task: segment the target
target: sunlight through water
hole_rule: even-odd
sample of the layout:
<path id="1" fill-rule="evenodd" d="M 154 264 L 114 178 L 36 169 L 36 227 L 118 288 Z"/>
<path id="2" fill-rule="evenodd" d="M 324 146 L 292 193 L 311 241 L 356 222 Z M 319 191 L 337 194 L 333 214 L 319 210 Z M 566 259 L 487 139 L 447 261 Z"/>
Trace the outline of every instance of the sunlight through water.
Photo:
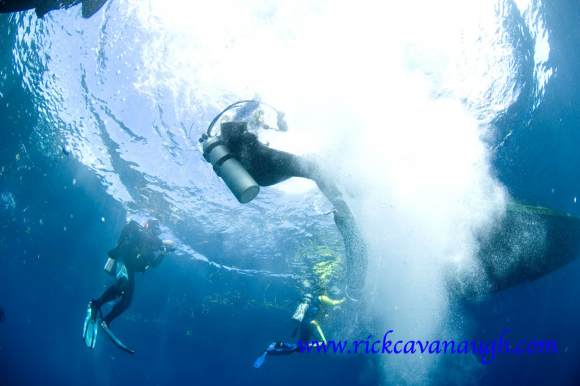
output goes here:
<path id="1" fill-rule="evenodd" d="M 391 2 L 377 1 L 308 1 L 280 2 L 271 0 L 192 2 L 176 0 L 129 0 L 110 2 L 98 18 L 58 23 L 75 9 L 53 14 L 39 22 L 31 13 L 21 17 L 18 62 L 27 87 L 41 100 L 38 107 L 47 124 L 38 131 L 52 137 L 100 177 L 110 194 L 133 212 L 160 216 L 196 255 L 205 235 L 220 235 L 223 256 L 246 257 L 250 268 L 291 272 L 291 268 L 271 262 L 284 257 L 278 246 L 304 239 L 322 230 L 336 234 L 327 203 L 313 184 L 290 181 L 279 187 L 264 189 L 253 203 L 241 208 L 202 158 L 197 141 L 213 116 L 231 102 L 256 96 L 285 112 L 290 130 L 286 133 L 267 133 L 270 146 L 319 158 L 329 176 L 337 181 L 355 213 L 369 247 L 370 268 L 365 293 L 365 313 L 396 330 L 401 338 L 429 338 L 461 332 L 449 323 L 450 306 L 445 279 L 447 272 L 470 271 L 484 282 L 475 258 L 478 237 L 503 215 L 509 197 L 492 169 L 493 145 L 498 141 L 493 122 L 522 97 L 530 100 L 530 110 L 537 107 L 553 72 L 549 65 L 549 38 L 542 19 L 542 2 L 531 0 L 464 1 L 460 0 Z M 416 356 L 384 360 L 385 381 L 420 383 L 430 378 L 438 365 L 436 359 Z M 523 56 L 521 42 L 530 40 L 535 51 Z M 533 74 L 534 85 L 525 82 L 527 74 Z M 28 37 L 35 34 L 40 50 Z M 44 65 L 50 71 L 34 73 Z M 189 229 L 199 235 L 188 239 Z M 226 258 L 225 265 L 239 264 Z"/>

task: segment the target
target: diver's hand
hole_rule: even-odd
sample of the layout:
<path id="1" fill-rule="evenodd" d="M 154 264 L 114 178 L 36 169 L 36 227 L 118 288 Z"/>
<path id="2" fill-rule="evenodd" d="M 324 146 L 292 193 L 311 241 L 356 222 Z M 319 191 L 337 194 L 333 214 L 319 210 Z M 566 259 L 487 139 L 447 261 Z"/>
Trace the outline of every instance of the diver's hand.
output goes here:
<path id="1" fill-rule="evenodd" d="M 166 254 L 173 252 L 176 250 L 173 240 L 164 240 L 162 241 L 163 245 L 163 253 Z"/>

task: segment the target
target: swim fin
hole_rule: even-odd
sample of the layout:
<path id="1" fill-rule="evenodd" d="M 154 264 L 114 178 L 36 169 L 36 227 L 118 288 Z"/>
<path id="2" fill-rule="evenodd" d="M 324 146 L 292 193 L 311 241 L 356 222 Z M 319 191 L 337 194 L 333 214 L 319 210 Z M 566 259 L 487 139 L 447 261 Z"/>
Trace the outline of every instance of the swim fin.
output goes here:
<path id="1" fill-rule="evenodd" d="M 112 331 L 104 321 L 102 321 L 99 323 L 101 327 L 114 344 L 121 349 L 131 354 L 135 354 L 135 350 L 132 349 L 126 345 L 117 337 L 116 337 Z"/>
<path id="2" fill-rule="evenodd" d="M 95 14 L 104 6 L 107 1 L 108 0 L 83 0 L 82 3 L 82 17 L 85 18 L 89 18 L 93 16 Z"/>
<path id="3" fill-rule="evenodd" d="M 92 349 L 95 348 L 98 330 L 98 309 L 94 306 L 92 301 L 88 303 L 87 314 L 84 322 L 83 331 L 83 340 L 86 346 Z"/>
<path id="4" fill-rule="evenodd" d="M 256 359 L 253 365 L 253 367 L 257 369 L 261 367 L 264 363 L 266 359 L 268 353 L 266 350 L 261 356 Z"/>

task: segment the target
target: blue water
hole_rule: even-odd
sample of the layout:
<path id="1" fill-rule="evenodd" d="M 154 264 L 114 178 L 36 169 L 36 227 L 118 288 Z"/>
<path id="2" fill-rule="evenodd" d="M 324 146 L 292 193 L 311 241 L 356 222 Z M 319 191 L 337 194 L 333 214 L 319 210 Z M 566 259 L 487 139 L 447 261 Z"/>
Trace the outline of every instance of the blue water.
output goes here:
<path id="1" fill-rule="evenodd" d="M 153 40 L 155 31 L 136 30 L 122 19 L 125 2 L 111 3 L 96 17 L 85 22 L 74 8 L 37 20 L 33 13 L 0 16 L 0 356 L 0 385 L 219 385 L 308 384 L 327 385 L 407 384 L 403 375 L 384 373 L 380 356 L 298 355 L 270 359 L 260 371 L 250 366 L 274 337 L 286 336 L 291 326 L 289 318 L 301 296 L 300 278 L 308 273 L 310 261 L 294 261 L 295 252 L 306 240 L 341 247 L 330 218 L 315 214 L 316 192 L 285 197 L 280 205 L 281 192 L 265 191 L 249 215 L 242 211 L 202 159 L 195 140 L 215 113 L 238 95 L 225 95 L 206 103 L 202 90 L 181 105 L 169 89 L 152 96 L 134 91 L 144 67 L 137 42 Z M 539 94 L 530 64 L 534 55 L 534 39 L 525 30 L 515 44 L 525 69 L 517 73 L 521 94 L 517 100 L 493 119 L 494 134 L 489 143 L 493 173 L 512 196 L 522 201 L 580 216 L 580 151 L 580 65 L 580 5 L 574 0 L 556 0 L 539 4 L 550 46 L 548 66 L 555 71 Z M 468 304 L 452 305 L 454 323 L 470 322 L 469 336 L 492 338 L 507 327 L 521 337 L 556 338 L 560 352 L 554 355 L 498 358 L 491 365 L 471 364 L 469 369 L 460 369 L 466 362 L 443 361 L 419 385 L 478 384 L 580 385 L 580 314 L 577 303 L 580 263 L 575 262 L 539 280 Z M 149 216 L 159 217 L 167 234 L 180 241 L 178 257 L 166 259 L 160 267 L 137 278 L 135 298 L 130 310 L 115 323 L 115 331 L 138 352 L 129 357 L 100 336 L 96 350 L 85 349 L 80 337 L 87 301 L 101 292 L 109 283 L 102 269 L 107 251 L 113 247 L 127 216 L 140 219 Z M 364 322 L 355 331 L 357 338 L 376 333 L 372 313 L 362 313 Z M 338 316 L 341 324 L 350 324 L 349 314 Z M 394 296 L 409 289 L 393 288 Z"/>

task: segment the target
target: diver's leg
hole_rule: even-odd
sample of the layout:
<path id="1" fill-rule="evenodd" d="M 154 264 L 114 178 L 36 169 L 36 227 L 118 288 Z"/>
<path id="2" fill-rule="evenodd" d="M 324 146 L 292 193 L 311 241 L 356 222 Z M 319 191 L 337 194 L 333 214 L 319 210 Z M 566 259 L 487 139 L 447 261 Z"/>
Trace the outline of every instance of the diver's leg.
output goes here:
<path id="1" fill-rule="evenodd" d="M 303 347 L 308 345 L 312 342 L 314 335 L 313 335 L 310 323 L 304 322 L 298 326 L 298 342 L 302 343 Z"/>
<path id="2" fill-rule="evenodd" d="M 279 150 L 272 149 L 264 145 L 259 145 L 254 148 L 251 155 L 241 156 L 242 163 L 247 167 L 249 172 L 259 185 L 264 186 L 270 186 L 281 182 L 293 177 L 298 177 L 316 180 L 317 165 L 313 162 L 303 157 Z"/>
<path id="3" fill-rule="evenodd" d="M 104 293 L 97 299 L 93 300 L 93 304 L 96 308 L 100 308 L 101 306 L 118 298 L 122 295 L 122 289 L 118 279 L 116 282 L 106 289 Z"/>
<path id="4" fill-rule="evenodd" d="M 334 183 L 330 182 L 324 176 L 317 162 L 311 159 L 282 151 L 271 149 L 264 146 L 257 151 L 254 164 L 252 166 L 252 175 L 260 185 L 265 186 L 273 185 L 293 177 L 297 177 L 309 179 L 315 182 L 321 191 L 334 207 L 338 211 L 346 215 L 351 213 L 349 209 L 342 197 L 342 195 Z"/>
<path id="5" fill-rule="evenodd" d="M 108 314 L 103 320 L 107 325 L 110 325 L 112 321 L 124 312 L 131 304 L 134 290 L 134 274 L 129 274 L 128 278 L 123 277 L 119 281 L 121 292 L 121 296 L 119 301 L 114 305 L 112 309 Z"/>
<path id="6" fill-rule="evenodd" d="M 101 313 L 100 310 L 101 306 L 122 296 L 123 285 L 122 281 L 127 279 L 118 279 L 115 283 L 108 287 L 98 299 L 94 299 L 89 302 L 87 313 L 83 327 L 83 339 L 87 347 L 91 348 L 95 347 L 98 329 L 98 321 Z"/>
<path id="7" fill-rule="evenodd" d="M 278 162 L 284 166 L 286 174 L 292 177 L 300 177 L 309 179 L 315 182 L 323 194 L 333 206 L 335 210 L 345 216 L 352 217 L 351 212 L 336 184 L 331 181 L 325 176 L 317 162 L 308 158 L 294 155 L 289 153 L 277 152 Z"/>

